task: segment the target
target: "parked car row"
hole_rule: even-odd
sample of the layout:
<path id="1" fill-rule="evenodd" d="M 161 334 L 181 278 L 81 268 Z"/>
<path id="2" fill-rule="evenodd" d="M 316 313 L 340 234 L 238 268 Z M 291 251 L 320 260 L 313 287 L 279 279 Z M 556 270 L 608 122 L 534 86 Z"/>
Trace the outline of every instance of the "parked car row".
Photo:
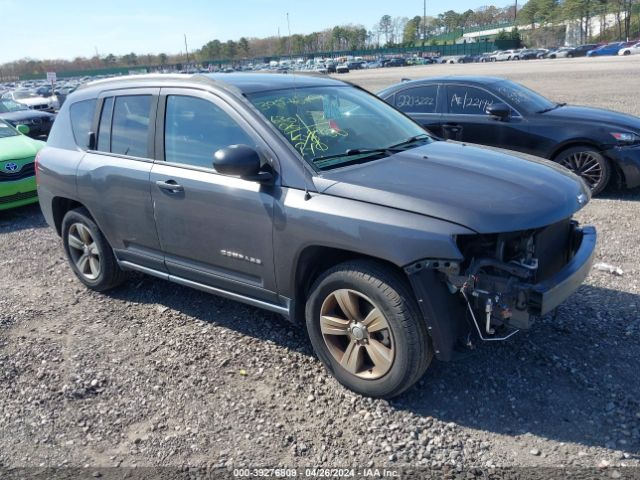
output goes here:
<path id="1" fill-rule="evenodd" d="M 463 56 L 457 57 L 448 63 L 491 62 L 522 60 L 567 58 L 622 55 L 630 55 L 640 53 L 640 41 L 637 40 L 628 42 L 616 42 L 605 44 L 586 44 L 573 47 L 566 46 L 553 48 L 540 48 L 534 49 L 528 48 L 520 49 L 500 50 L 479 55 L 473 56 Z"/>

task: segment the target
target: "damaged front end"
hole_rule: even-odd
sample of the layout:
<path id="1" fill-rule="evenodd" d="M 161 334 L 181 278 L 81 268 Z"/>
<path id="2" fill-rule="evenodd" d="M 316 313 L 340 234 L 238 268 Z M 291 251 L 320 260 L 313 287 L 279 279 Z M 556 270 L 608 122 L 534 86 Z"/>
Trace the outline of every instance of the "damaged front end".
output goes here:
<path id="1" fill-rule="evenodd" d="M 593 227 L 580 228 L 575 220 L 568 219 L 542 228 L 523 231 L 459 236 L 456 240 L 463 257 L 462 261 L 432 259 L 414 263 L 405 269 L 416 293 L 432 337 L 438 358 L 450 359 L 454 345 L 474 329 L 482 341 L 504 340 L 520 330 L 529 328 L 534 318 L 552 311 L 580 286 L 590 270 L 595 251 L 596 233 Z M 447 296 L 444 300 L 435 297 Z"/>

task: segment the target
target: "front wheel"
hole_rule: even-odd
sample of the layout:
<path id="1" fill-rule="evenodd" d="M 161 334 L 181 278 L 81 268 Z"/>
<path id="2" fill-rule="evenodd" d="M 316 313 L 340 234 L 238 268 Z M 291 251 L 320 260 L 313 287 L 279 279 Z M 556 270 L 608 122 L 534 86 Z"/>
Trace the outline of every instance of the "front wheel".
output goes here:
<path id="1" fill-rule="evenodd" d="M 432 349 L 425 323 L 420 313 L 408 284 L 400 274 L 391 269 L 372 261 L 351 261 L 339 265 L 322 274 L 314 284 L 306 304 L 306 323 L 309 336 L 315 352 L 328 370 L 346 387 L 358 393 L 373 397 L 388 398 L 398 395 L 414 384 L 423 374 L 432 359 Z"/>
<path id="2" fill-rule="evenodd" d="M 591 147 L 587 146 L 578 146 L 566 150 L 562 152 L 555 157 L 555 161 L 567 168 L 577 175 L 580 176 L 590 189 L 593 195 L 600 193 L 607 185 L 609 181 L 611 173 L 611 168 L 608 161 L 602 154 Z"/>

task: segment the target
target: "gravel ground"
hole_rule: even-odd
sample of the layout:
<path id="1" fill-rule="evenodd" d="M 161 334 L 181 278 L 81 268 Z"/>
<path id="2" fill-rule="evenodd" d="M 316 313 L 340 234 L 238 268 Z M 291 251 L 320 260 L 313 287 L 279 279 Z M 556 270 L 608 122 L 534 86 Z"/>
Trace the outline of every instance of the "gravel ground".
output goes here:
<path id="1" fill-rule="evenodd" d="M 556 319 L 545 317 L 530 330 L 500 344 L 479 345 L 471 355 L 452 363 L 435 362 L 417 386 L 393 402 L 368 399 L 352 394 L 327 375 L 313 354 L 304 333 L 273 314 L 148 277 L 135 275 L 122 287 L 108 294 L 92 293 L 73 278 L 55 233 L 46 226 L 37 206 L 0 213 L 0 422 L 0 467 L 31 466 L 69 466 L 112 467 L 171 465 L 214 466 L 425 466 L 440 469 L 501 466 L 598 467 L 616 479 L 619 466 L 640 466 L 640 301 L 639 278 L 640 190 L 609 193 L 593 201 L 577 216 L 581 222 L 596 224 L 600 235 L 597 260 L 622 268 L 622 276 L 594 270 L 583 287 L 562 306 Z M 499 74 L 519 81 L 556 100 L 613 108 L 640 115 L 637 82 L 640 72 L 640 58 L 516 62 L 496 65 L 441 65 L 354 73 L 341 76 L 375 91 L 402 78 L 444 74 Z"/>

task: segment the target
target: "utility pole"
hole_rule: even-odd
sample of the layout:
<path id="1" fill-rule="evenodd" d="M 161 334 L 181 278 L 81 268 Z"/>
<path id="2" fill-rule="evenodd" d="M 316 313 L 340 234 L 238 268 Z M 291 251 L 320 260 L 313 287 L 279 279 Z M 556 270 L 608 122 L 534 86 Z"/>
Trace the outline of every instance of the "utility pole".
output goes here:
<path id="1" fill-rule="evenodd" d="M 518 0 L 515 0 L 515 4 L 514 17 L 514 24 L 516 23 L 517 17 L 518 4 Z"/>
<path id="2" fill-rule="evenodd" d="M 426 0 L 423 0 L 423 20 L 422 24 L 423 30 L 423 47 L 426 42 Z"/>
<path id="3" fill-rule="evenodd" d="M 185 49 L 186 54 L 186 58 L 187 68 L 189 64 L 189 54 L 188 50 L 187 41 L 186 32 L 184 35 Z"/>

